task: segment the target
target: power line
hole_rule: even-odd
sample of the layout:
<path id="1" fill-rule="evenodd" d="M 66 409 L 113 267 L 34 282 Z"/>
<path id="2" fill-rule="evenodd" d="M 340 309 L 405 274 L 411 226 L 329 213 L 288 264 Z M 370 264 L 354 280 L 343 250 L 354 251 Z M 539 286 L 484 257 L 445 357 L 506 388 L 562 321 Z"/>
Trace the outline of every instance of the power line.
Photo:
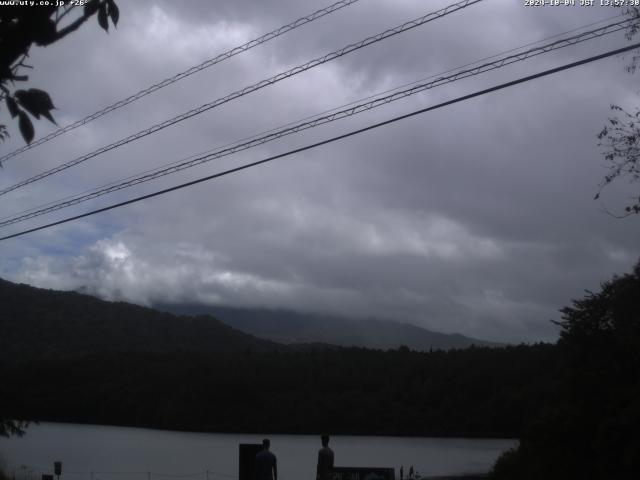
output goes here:
<path id="1" fill-rule="evenodd" d="M 330 114 L 317 116 L 312 120 L 273 130 L 265 135 L 253 137 L 244 142 L 240 141 L 217 150 L 194 156 L 182 161 L 174 162 L 164 167 L 133 176 L 119 182 L 113 182 L 105 186 L 55 202 L 31 209 L 27 212 L 0 219 L 0 228 L 56 211 L 124 189 L 128 188 L 226 156 L 296 133 L 373 109 L 424 91 L 439 86 L 510 65 L 555 50 L 604 36 L 624 29 L 631 20 L 622 20 L 602 27 L 508 56 L 468 69 L 458 71 L 451 75 L 438 77 L 434 80 L 420 84 L 412 83 L 412 87 L 363 103 L 354 105 L 342 110 L 332 110 Z"/>
<path id="2" fill-rule="evenodd" d="M 0 241 L 6 240 L 90 216 L 185 188 L 259 165 L 281 158 L 309 150 L 371 130 L 394 123 L 398 121 L 470 99 L 556 73 L 629 51 L 640 47 L 640 42 L 635 44 L 554 68 L 504 83 L 428 107 L 381 122 L 315 143 L 279 154 L 257 161 L 230 169 L 148 194 L 88 212 L 43 225 L 9 235 L 0 237 Z"/>
<path id="3" fill-rule="evenodd" d="M 322 115 L 356 104 L 360 101 L 372 99 L 378 96 L 440 76 L 489 59 L 496 58 L 503 54 L 520 50 L 528 46 L 533 45 L 604 22 L 624 15 L 617 15 L 581 27 L 487 57 L 444 72 L 421 79 L 323 112 L 303 119 L 316 119 L 313 124 L 302 128 L 294 122 L 242 139 L 219 148 L 217 152 L 212 150 L 195 154 L 183 159 L 120 180 L 51 202 L 24 210 L 15 214 L 0 218 L 0 227 L 12 224 L 77 204 L 172 173 L 237 152 L 241 143 L 246 141 L 242 150 L 312 127 L 348 116 L 346 112 L 340 112 L 331 118 L 319 119 Z M 444 80 L 453 81 L 529 58 L 538 54 L 585 41 L 624 29 L 631 20 L 624 20 L 543 46 L 488 64 L 483 65 L 469 72 L 459 72 L 447 78 L 440 78 L 438 82 Z M 395 93 L 393 98 L 383 100 L 379 99 L 367 106 L 359 105 L 353 114 L 388 103 L 421 91 L 417 89 L 409 89 L 408 91 Z M 287 132 L 279 132 L 278 135 L 260 139 L 261 136 L 295 124 L 295 129 L 291 129 Z M 432 83 L 423 87 L 426 89 L 441 85 L 446 82 Z M 231 145 L 234 149 L 227 149 Z M 463 77 L 458 76 L 469 73 Z M 515 57 L 518 59 L 509 61 Z"/>
<path id="4" fill-rule="evenodd" d="M 243 88 L 226 96 L 169 119 L 108 145 L 13 185 L 0 190 L 0 195 L 4 195 L 14 190 L 67 169 L 84 162 L 96 156 L 151 134 L 223 104 L 308 70 L 365 47 L 435 20 L 484 0 L 463 0 L 375 35 L 353 44 L 348 45 L 323 56 L 254 84 Z"/>
<path id="5" fill-rule="evenodd" d="M 169 85 L 230 58 L 276 38 L 297 28 L 355 3 L 360 0 L 341 0 L 333 4 L 296 20 L 290 23 L 239 46 L 233 48 L 186 70 L 176 74 L 144 89 L 126 98 L 116 102 L 84 118 L 59 129 L 34 142 L 26 145 L 0 157 L 0 165 L 5 161 L 39 145 L 43 144 L 63 134 L 82 126 L 115 110 L 125 106 Z"/>
<path id="6" fill-rule="evenodd" d="M 623 12 L 615 15 L 566 31 L 485 57 L 426 77 L 355 100 L 277 127 L 228 143 L 216 148 L 220 149 L 241 143 L 295 124 L 300 122 L 312 119 L 370 99 L 408 87 L 430 79 L 487 61 L 510 53 L 582 30 L 617 18 L 626 16 Z M 148 170 L 99 186 L 85 190 L 77 194 L 71 195 L 33 207 L 27 208 L 13 214 L 0 217 L 0 221 L 30 212 L 89 193 L 150 173 L 154 172 L 165 167 L 181 163 L 215 151 L 217 149 L 210 149 Z M 627 22 L 633 22 L 630 18 Z"/>

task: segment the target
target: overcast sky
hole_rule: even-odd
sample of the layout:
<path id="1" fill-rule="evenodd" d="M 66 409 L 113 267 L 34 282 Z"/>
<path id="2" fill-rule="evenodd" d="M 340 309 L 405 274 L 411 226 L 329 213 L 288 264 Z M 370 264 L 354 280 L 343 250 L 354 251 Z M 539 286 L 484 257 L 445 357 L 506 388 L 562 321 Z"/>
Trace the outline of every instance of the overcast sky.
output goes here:
<path id="1" fill-rule="evenodd" d="M 640 77 L 624 72 L 630 57 L 617 56 L 412 118 L 341 141 L 147 201 L 0 243 L 0 277 L 41 287 L 90 291 L 106 299 L 120 299 L 148 305 L 161 301 L 268 307 L 397 320 L 444 332 L 454 332 L 495 341 L 555 341 L 558 310 L 615 273 L 628 272 L 640 256 L 640 218 L 614 219 L 602 207 L 618 212 L 633 189 L 623 181 L 605 190 L 602 202 L 592 200 L 607 169 L 595 137 L 606 122 L 612 102 L 635 108 Z M 429 76 L 618 14 L 620 9 L 605 7 L 526 7 L 524 0 L 487 0 L 251 94 L 9 194 L 0 200 L 2 217 L 126 177 Z M 106 35 L 94 18 L 78 31 L 52 46 L 32 50 L 29 86 L 48 90 L 56 106 L 54 117 L 62 126 L 332 2 L 292 0 L 120 1 L 120 23 Z M 5 162 L 0 179 L 3 188 L 183 112 L 353 42 L 447 5 L 449 0 L 361 0 L 355 4 L 190 77 L 87 125 Z M 503 82 L 628 44 L 622 32 L 437 88 L 353 118 L 336 122 L 53 214 L 1 229 L 4 235 L 260 159 Z M 11 139 L 0 146 L 4 154 L 24 144 L 3 107 L 0 122 L 10 124 Z M 55 129 L 45 120 L 36 123 L 36 139 Z"/>

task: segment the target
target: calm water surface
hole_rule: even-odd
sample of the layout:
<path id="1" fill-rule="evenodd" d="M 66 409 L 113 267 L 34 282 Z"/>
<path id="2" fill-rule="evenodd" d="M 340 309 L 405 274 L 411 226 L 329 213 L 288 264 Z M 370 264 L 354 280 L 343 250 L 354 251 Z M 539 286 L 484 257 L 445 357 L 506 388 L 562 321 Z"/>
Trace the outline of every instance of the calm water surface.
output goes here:
<path id="1" fill-rule="evenodd" d="M 9 474 L 16 473 L 17 480 L 40 480 L 42 473 L 52 473 L 54 460 L 63 461 L 62 480 L 206 480 L 209 469 L 209 480 L 230 480 L 238 475 L 238 443 L 258 443 L 267 435 L 271 440 L 271 449 L 278 458 L 279 480 L 315 480 L 315 468 L 320 441 L 318 436 L 300 435 L 242 434 L 216 434 L 179 432 L 133 428 L 50 423 L 31 426 L 23 438 L 0 439 L 0 454 L 4 459 Z M 404 465 L 405 475 L 411 464 L 422 475 L 449 475 L 488 471 L 500 453 L 516 445 L 516 440 L 341 436 L 332 436 L 330 446 L 334 449 L 336 466 L 395 467 L 397 476 L 400 465 Z"/>

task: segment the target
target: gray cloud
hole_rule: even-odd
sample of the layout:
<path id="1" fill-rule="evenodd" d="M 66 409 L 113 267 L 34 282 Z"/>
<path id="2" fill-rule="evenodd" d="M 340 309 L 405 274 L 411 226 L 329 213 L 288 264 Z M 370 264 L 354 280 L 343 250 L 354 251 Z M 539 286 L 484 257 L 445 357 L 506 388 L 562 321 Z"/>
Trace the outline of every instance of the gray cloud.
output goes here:
<path id="1" fill-rule="evenodd" d="M 557 310 L 614 273 L 627 271 L 640 254 L 640 236 L 635 219 L 620 221 L 606 215 L 592 198 L 604 171 L 595 136 L 607 117 L 609 103 L 634 103 L 637 78 L 624 73 L 625 59 L 615 58 L 433 112 L 277 162 L 62 227 L 5 242 L 0 253 L 0 275 L 40 286 L 90 291 L 107 298 L 150 304 L 161 300 L 194 301 L 392 318 L 434 329 L 497 340 L 520 341 L 553 340 L 558 333 L 548 319 L 558 318 Z M 0 204 L 1 216 L 130 175 L 362 97 L 615 14 L 608 8 L 526 8 L 517 2 L 486 2 L 206 113 L 13 194 Z M 62 125 L 316 8 L 300 2 L 245 2 L 123 2 L 120 26 L 107 35 L 91 24 L 54 47 L 33 52 L 33 86 L 45 86 L 53 96 Z M 2 184 L 10 184 L 162 120 L 370 34 L 426 13 L 423 1 L 363 2 L 190 78 L 7 163 L 2 173 Z M 621 34 L 443 87 L 354 118 L 272 143 L 135 189 L 140 194 L 274 154 L 523 75 L 625 44 Z M 127 191 L 50 216 L 51 220 L 135 195 Z M 606 205 L 615 209 L 630 191 L 623 185 L 605 192 Z M 20 146 L 19 135 L 14 135 L 6 150 Z M 430 11 L 448 4 L 429 1 Z M 38 134 L 53 128 L 38 122 Z"/>

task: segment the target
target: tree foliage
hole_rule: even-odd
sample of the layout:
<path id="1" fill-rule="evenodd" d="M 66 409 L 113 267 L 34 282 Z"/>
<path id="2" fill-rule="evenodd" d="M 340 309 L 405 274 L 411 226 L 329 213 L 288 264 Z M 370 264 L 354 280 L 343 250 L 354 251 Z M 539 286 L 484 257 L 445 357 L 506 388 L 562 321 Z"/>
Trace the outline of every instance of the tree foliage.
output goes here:
<path id="1" fill-rule="evenodd" d="M 560 374 L 566 386 L 566 396 L 558 395 L 548 406 L 545 412 L 527 427 L 519 448 L 502 457 L 495 467 L 494 479 L 583 479 L 640 478 L 640 339 L 640 261 L 631 273 L 603 283 L 600 292 L 587 292 L 584 298 L 574 301 L 573 305 L 562 310 L 561 337 L 558 345 L 561 364 Z"/>
<path id="2" fill-rule="evenodd" d="M 11 117 L 17 122 L 21 135 L 28 144 L 34 139 L 35 130 L 30 116 L 39 119 L 43 117 L 54 123 L 56 123 L 51 112 L 55 108 L 52 100 L 46 91 L 37 88 L 15 89 L 16 83 L 26 82 L 30 79 L 23 71 L 32 67 L 26 63 L 31 45 L 44 46 L 51 45 L 75 31 L 91 17 L 95 15 L 101 28 L 108 32 L 110 19 L 115 27 L 119 19 L 119 10 L 114 0 L 89 0 L 85 2 L 69 2 L 65 5 L 56 6 L 53 1 L 46 5 L 5 5 L 0 8 L 0 99 L 5 105 Z M 0 140 L 4 140 L 8 135 L 7 125 L 0 125 Z M 74 6 L 78 3 L 84 3 L 83 9 Z"/>
<path id="3" fill-rule="evenodd" d="M 25 430 L 28 425 L 28 422 L 16 420 L 4 420 L 0 419 L 0 437 L 21 436 L 25 433 Z"/>
<path id="4" fill-rule="evenodd" d="M 603 155 L 608 164 L 609 172 L 604 176 L 595 199 L 599 199 L 603 189 L 618 179 L 625 178 L 633 183 L 640 183 L 640 109 L 636 107 L 631 113 L 618 105 L 611 105 L 611 109 L 614 113 L 605 126 L 598 135 L 599 146 L 603 148 Z M 626 36 L 628 40 L 632 40 L 640 31 L 640 7 L 627 7 L 624 11 L 633 21 L 627 29 Z M 634 214 L 640 214 L 640 192 L 631 198 L 629 203 L 624 207 L 624 214 L 613 214 L 622 217 Z M 630 62 L 627 67 L 628 73 L 634 73 L 640 64 L 640 55 L 634 53 Z"/>
<path id="5" fill-rule="evenodd" d="M 609 118 L 608 123 L 598 135 L 599 145 L 605 149 L 604 156 L 608 163 L 609 172 L 604 178 L 600 186 L 600 190 L 595 198 L 599 198 L 602 189 L 618 178 L 625 177 L 632 182 L 640 183 L 640 109 L 636 108 L 633 114 L 616 105 L 611 105 L 611 111 L 618 112 L 616 116 Z M 640 193 L 631 199 L 631 203 L 624 207 L 625 215 L 640 214 Z"/>

